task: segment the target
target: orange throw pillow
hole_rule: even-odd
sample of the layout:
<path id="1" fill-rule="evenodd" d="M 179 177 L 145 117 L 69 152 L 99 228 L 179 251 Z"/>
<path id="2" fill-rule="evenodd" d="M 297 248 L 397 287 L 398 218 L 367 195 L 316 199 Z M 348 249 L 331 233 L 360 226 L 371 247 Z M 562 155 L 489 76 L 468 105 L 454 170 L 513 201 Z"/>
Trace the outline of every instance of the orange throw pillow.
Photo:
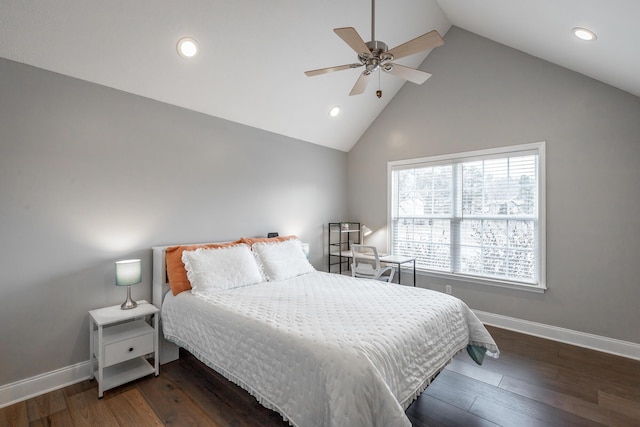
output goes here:
<path id="1" fill-rule="evenodd" d="M 288 236 L 281 236 L 270 238 L 248 238 L 244 237 L 239 240 L 239 242 L 247 244 L 251 247 L 253 244 L 258 243 L 282 242 L 288 240 L 297 239 L 297 236 L 293 235 Z"/>
<path id="2" fill-rule="evenodd" d="M 188 251 L 195 250 L 199 248 L 209 248 L 207 249 L 227 247 L 243 243 L 241 240 L 233 242 L 219 243 L 168 247 L 166 250 L 166 265 L 167 275 L 173 295 L 176 295 L 184 291 L 190 290 L 192 288 L 187 276 L 186 270 L 182 261 L 182 254 L 184 250 Z"/>

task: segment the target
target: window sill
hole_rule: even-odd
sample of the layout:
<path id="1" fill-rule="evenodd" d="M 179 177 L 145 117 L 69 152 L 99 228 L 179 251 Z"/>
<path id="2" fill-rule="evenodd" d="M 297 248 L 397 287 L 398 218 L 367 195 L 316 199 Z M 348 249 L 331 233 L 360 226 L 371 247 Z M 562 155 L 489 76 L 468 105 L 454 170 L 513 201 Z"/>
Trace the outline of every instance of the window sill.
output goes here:
<path id="1" fill-rule="evenodd" d="M 536 293 L 543 293 L 547 290 L 547 286 L 530 285 L 522 283 L 499 280 L 496 279 L 482 278 L 457 274 L 438 272 L 427 270 L 417 270 L 418 274 L 423 276 L 432 277 L 450 280 L 455 280 L 463 282 L 478 284 L 487 286 L 504 288 L 517 290 Z"/>

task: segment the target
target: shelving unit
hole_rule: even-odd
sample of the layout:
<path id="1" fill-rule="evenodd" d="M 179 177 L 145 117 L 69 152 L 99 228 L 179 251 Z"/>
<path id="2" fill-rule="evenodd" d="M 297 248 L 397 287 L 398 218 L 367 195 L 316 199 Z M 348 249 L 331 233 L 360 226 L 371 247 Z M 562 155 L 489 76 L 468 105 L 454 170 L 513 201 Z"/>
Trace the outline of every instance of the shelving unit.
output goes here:
<path id="1" fill-rule="evenodd" d="M 359 244 L 361 241 L 361 230 L 359 222 L 343 221 L 345 222 L 333 222 L 328 224 L 328 246 L 329 250 L 328 263 L 328 272 L 336 272 L 340 274 L 344 271 L 349 271 L 349 258 L 344 255 L 351 252 L 351 244 Z"/>

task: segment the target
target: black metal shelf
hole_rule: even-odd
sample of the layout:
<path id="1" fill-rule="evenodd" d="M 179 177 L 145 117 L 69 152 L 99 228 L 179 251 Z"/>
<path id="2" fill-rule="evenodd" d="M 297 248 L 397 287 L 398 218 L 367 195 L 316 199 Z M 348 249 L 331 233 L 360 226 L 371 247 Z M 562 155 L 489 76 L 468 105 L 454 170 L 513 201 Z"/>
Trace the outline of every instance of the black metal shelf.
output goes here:
<path id="1" fill-rule="evenodd" d="M 361 240 L 361 228 L 359 222 L 344 221 L 342 222 L 330 222 L 328 225 L 328 247 L 329 251 L 328 262 L 328 272 L 335 272 L 336 269 L 331 267 L 338 266 L 337 271 L 339 274 L 350 269 L 349 262 L 349 258 L 344 256 L 344 252 L 351 252 L 351 244 L 359 244 Z"/>

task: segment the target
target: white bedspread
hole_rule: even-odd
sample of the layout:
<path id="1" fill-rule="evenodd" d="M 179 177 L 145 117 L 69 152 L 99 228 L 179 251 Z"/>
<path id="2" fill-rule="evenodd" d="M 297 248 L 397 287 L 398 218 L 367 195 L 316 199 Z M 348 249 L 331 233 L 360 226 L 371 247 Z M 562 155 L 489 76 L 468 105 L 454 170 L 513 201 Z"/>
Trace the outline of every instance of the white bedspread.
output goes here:
<path id="1" fill-rule="evenodd" d="M 250 392 L 265 406 L 281 413 L 291 424 L 302 427 L 316 426 L 383 427 L 411 425 L 404 411 L 454 355 L 471 343 L 485 347 L 497 355 L 498 351 L 494 341 L 478 319 L 460 299 L 428 290 L 319 272 L 314 272 L 281 282 L 269 282 L 217 292 L 200 298 L 184 292 L 175 297 L 169 292 L 162 307 L 162 320 L 165 337 L 190 351 L 204 362 Z"/>

